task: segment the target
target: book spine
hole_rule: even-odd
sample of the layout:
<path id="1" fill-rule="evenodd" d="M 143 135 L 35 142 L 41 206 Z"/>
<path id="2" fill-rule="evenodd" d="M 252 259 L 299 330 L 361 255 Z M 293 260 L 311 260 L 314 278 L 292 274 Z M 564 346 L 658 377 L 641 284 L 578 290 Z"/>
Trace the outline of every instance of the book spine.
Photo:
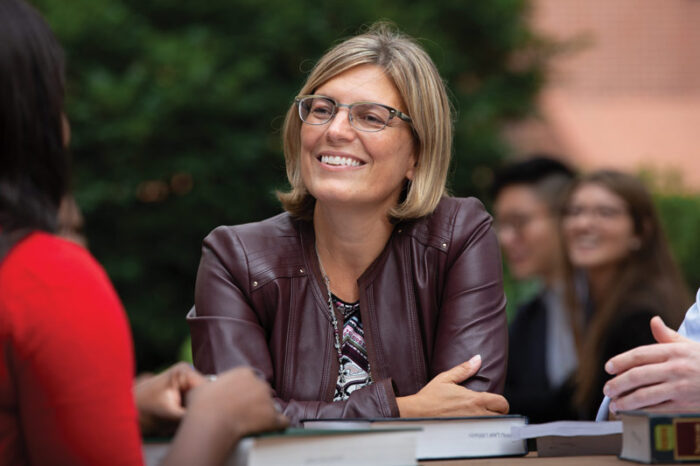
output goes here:
<path id="1" fill-rule="evenodd" d="M 700 417 L 667 417 L 659 416 L 650 418 L 650 433 L 651 459 L 653 463 L 672 462 L 678 463 L 697 462 L 700 458 Z"/>

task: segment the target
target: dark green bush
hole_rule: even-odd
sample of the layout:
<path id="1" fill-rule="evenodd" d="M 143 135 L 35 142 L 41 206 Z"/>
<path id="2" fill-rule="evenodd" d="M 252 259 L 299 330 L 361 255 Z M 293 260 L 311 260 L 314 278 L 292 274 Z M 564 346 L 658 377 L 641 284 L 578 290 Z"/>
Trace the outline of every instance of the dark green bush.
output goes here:
<path id="1" fill-rule="evenodd" d="M 692 297 L 700 285 L 700 196 L 682 195 L 657 195 L 656 200 L 659 213 L 675 257 L 687 281 Z"/>

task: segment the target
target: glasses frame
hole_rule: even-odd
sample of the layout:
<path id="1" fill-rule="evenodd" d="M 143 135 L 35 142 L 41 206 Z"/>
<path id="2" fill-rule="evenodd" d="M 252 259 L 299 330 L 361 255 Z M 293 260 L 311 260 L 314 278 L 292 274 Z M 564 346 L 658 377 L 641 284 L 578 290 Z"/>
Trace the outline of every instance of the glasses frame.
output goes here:
<path id="1" fill-rule="evenodd" d="M 600 221 L 610 221 L 626 215 L 632 216 L 631 215 L 628 208 L 623 207 L 599 205 L 592 206 L 568 206 L 563 210 L 562 215 L 563 220 L 567 221 L 580 218 L 585 216 Z"/>
<path id="2" fill-rule="evenodd" d="M 315 95 L 303 95 L 297 96 L 294 100 L 297 107 L 299 117 L 302 123 L 314 126 L 321 126 L 329 123 L 337 114 L 338 108 L 343 107 L 348 108 L 348 119 L 351 126 L 359 131 L 368 132 L 378 132 L 384 130 L 395 116 L 412 125 L 412 120 L 410 116 L 390 106 L 379 103 L 368 101 L 361 101 L 350 104 L 343 104 L 339 103 L 334 99 L 330 97 L 322 95 Z M 352 108 L 357 105 L 368 105 L 368 104 L 382 107 L 389 111 L 390 116 L 381 128 L 375 129 L 368 129 L 360 128 L 355 125 L 352 113 Z M 324 99 L 334 104 L 333 112 L 325 122 L 319 123 L 311 123 L 306 121 L 302 115 L 302 103 L 309 98 L 315 98 Z"/>
<path id="3" fill-rule="evenodd" d="M 511 231 L 518 237 L 522 236 L 527 229 L 530 228 L 533 223 L 544 220 L 552 220 L 556 218 L 553 214 L 545 212 L 533 212 L 533 213 L 513 215 L 504 220 L 496 218 L 493 223 L 497 235 L 502 235 L 504 232 Z"/>

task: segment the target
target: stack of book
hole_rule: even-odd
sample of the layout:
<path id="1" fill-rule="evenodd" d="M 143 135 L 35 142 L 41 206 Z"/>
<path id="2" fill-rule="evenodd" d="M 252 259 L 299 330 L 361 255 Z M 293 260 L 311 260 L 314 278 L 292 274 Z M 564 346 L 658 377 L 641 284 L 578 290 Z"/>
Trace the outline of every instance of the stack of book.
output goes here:
<path id="1" fill-rule="evenodd" d="M 515 438 L 530 439 L 535 439 L 538 457 L 545 457 L 611 455 L 616 455 L 620 454 L 622 425 L 620 421 L 595 422 L 591 421 L 558 421 L 553 422 L 514 427 L 512 433 Z"/>
<path id="2" fill-rule="evenodd" d="M 403 466 L 416 464 L 415 458 L 417 429 L 347 430 L 309 429 L 292 428 L 280 433 L 267 434 L 243 439 L 226 466 L 258 466 L 281 465 L 297 466 L 308 465 L 348 466 L 360 465 L 377 466 Z"/>
<path id="3" fill-rule="evenodd" d="M 359 464 L 371 466 L 404 466 L 416 464 L 415 455 L 418 429 L 412 428 L 373 430 L 354 430 L 350 431 L 336 430 L 290 428 L 282 432 L 276 432 L 247 437 L 241 440 L 224 464 L 228 466 L 265 466 L 276 465 L 295 466 L 299 465 L 338 466 L 354 466 Z M 145 439 L 143 446 L 144 462 L 147 466 L 155 466 L 160 464 L 166 455 L 172 439 Z"/>
<path id="4" fill-rule="evenodd" d="M 644 463 L 695 463 L 700 461 L 700 413 L 686 413 L 645 410 L 625 411 L 620 412 L 623 427 L 623 433 L 621 458 Z"/>
<path id="5" fill-rule="evenodd" d="M 319 419 L 302 421 L 305 428 L 339 429 L 343 430 L 354 429 L 378 429 L 411 427 L 420 429 L 417 435 L 415 459 L 419 461 L 467 458 L 476 458 L 506 456 L 524 456 L 527 452 L 526 442 L 522 439 L 513 437 L 510 432 L 513 427 L 526 425 L 527 418 L 516 415 L 497 416 L 442 418 L 391 418 L 369 419 Z"/>
<path id="6" fill-rule="evenodd" d="M 309 465 L 339 466 L 362 465 L 400 466 L 413 465 L 424 460 L 495 457 L 500 456 L 524 456 L 527 452 L 526 441 L 511 436 L 511 428 L 527 424 L 527 417 L 508 415 L 506 416 L 442 418 L 329 419 L 303 421 L 304 428 L 291 428 L 281 432 L 265 434 L 244 438 L 227 461 L 226 466 Z M 160 440 L 154 443 L 144 443 L 144 457 L 148 466 L 158 464 L 169 448 L 169 442 Z"/>

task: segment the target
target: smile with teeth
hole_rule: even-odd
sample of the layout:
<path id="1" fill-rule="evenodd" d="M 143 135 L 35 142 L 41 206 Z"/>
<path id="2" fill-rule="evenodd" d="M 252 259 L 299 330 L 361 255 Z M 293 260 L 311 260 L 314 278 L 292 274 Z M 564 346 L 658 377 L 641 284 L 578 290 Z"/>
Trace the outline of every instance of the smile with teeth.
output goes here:
<path id="1" fill-rule="evenodd" d="M 596 236 L 584 235 L 586 236 L 582 235 L 577 237 L 573 240 L 573 244 L 577 246 L 577 247 L 588 248 L 596 247 L 599 242 L 599 238 Z"/>
<path id="2" fill-rule="evenodd" d="M 346 157 L 338 156 L 321 155 L 320 158 L 321 163 L 333 166 L 344 166 L 355 167 L 364 164 L 355 159 Z"/>

